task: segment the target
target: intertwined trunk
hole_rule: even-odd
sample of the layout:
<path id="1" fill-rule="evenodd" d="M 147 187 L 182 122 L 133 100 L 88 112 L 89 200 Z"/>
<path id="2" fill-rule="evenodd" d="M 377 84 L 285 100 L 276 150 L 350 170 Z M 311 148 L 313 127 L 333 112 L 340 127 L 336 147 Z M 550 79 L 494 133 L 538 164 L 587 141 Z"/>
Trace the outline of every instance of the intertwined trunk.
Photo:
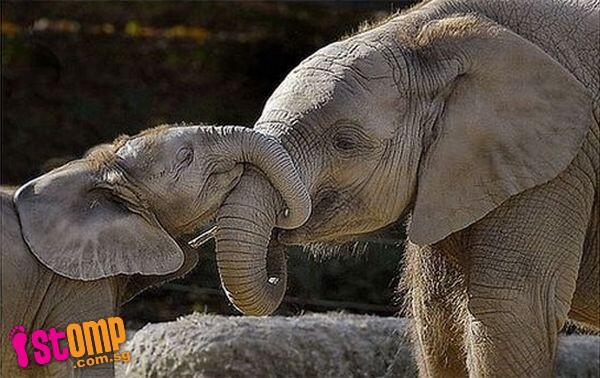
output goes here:
<path id="1" fill-rule="evenodd" d="M 272 137 L 248 128 L 236 126 L 214 127 L 219 137 L 218 147 L 227 157 L 235 162 L 243 162 L 251 164 L 265 174 L 269 182 L 278 192 L 285 204 L 276 215 L 276 222 L 278 228 L 291 229 L 301 226 L 309 217 L 311 209 L 311 202 L 310 197 L 293 161 L 288 152 L 277 140 Z"/>
<path id="2" fill-rule="evenodd" d="M 285 249 L 270 242 L 272 230 L 276 225 L 277 216 L 284 208 L 282 198 L 263 174 L 252 168 L 248 168 L 237 186 L 224 202 L 217 215 L 217 225 L 216 240 L 217 262 L 222 284 L 230 300 L 238 310 L 248 315 L 268 315 L 276 309 L 283 298 L 286 289 L 287 271 Z"/>
<path id="3" fill-rule="evenodd" d="M 247 163 L 245 172 L 237 186 L 225 201 L 217 214 L 216 246 L 218 267 L 222 284 L 231 302 L 242 312 L 249 315 L 268 315 L 275 310 L 283 298 L 286 286 L 287 270 L 284 248 L 270 244 L 271 233 L 274 227 L 289 229 L 300 227 L 310 216 L 311 208 L 311 199 L 292 158 L 279 141 L 272 137 L 254 130 L 240 127 L 223 127 L 211 129 L 216 133 L 218 150 L 235 163 Z"/>

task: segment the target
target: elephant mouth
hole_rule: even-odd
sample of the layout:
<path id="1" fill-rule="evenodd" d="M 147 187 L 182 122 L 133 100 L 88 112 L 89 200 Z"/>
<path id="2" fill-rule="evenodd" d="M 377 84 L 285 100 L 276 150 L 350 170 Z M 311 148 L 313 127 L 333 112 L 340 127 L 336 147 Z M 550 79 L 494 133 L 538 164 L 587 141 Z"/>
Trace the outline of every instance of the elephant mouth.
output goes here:
<path id="1" fill-rule="evenodd" d="M 170 232 L 171 233 L 178 238 L 182 240 L 192 240 L 196 238 L 205 232 L 213 226 L 215 221 L 216 215 L 218 208 L 218 206 L 201 213 L 188 221 L 184 224 L 178 226 L 177 228 Z"/>
<path id="2" fill-rule="evenodd" d="M 405 238 L 403 231 L 405 227 L 398 227 L 398 224 L 404 224 L 404 218 L 380 228 L 376 227 L 372 230 L 367 230 L 363 232 L 346 233 L 340 234 L 340 230 L 356 229 L 359 225 L 370 224 L 377 224 L 380 220 L 375 218 L 362 222 L 347 223 L 346 226 L 337 226 L 330 224 L 327 225 L 327 229 L 318 226 L 288 230 L 277 229 L 274 231 L 273 238 L 282 245 L 291 246 L 299 246 L 308 247 L 315 246 L 320 247 L 324 245 L 334 246 L 338 246 L 356 243 L 379 243 L 392 244 Z"/>
<path id="3" fill-rule="evenodd" d="M 344 206 L 344 201 L 338 197 L 332 201 L 329 195 L 325 200 L 319 201 L 312 211 L 312 215 L 304 225 L 298 228 L 289 230 L 276 229 L 273 237 L 282 245 L 299 245 L 304 246 L 323 243 L 335 245 L 339 245 L 359 241 L 369 240 L 386 228 L 380 225 L 387 223 L 375 214 L 371 214 L 363 215 L 357 218 L 356 214 L 352 213 L 348 206 Z"/>
<path id="4" fill-rule="evenodd" d="M 354 241 L 360 233 L 352 233 L 350 230 L 354 230 L 359 226 L 361 222 L 352 221 L 347 206 L 351 201 L 338 191 L 326 189 L 319 191 L 315 196 L 316 200 L 313 207 L 310 217 L 305 224 L 298 228 L 289 230 L 278 230 L 275 236 L 280 243 L 284 245 L 301 245 L 305 246 L 315 243 L 342 244 Z"/>
<path id="5" fill-rule="evenodd" d="M 318 225 L 313 224 L 290 230 L 280 229 L 275 229 L 272 235 L 272 239 L 285 246 L 302 246 L 306 247 L 327 245 L 336 246 L 357 242 L 370 242 L 379 238 L 382 232 L 387 232 L 388 227 L 381 229 L 360 233 L 350 233 L 340 234 L 340 227 L 334 226 L 329 226 L 326 230 Z M 188 241 L 188 245 L 193 248 L 198 248 L 214 237 L 216 231 L 215 220 L 216 211 L 209 216 L 208 220 L 203 223 L 194 234 L 188 236 L 193 238 Z M 352 227 L 349 223 L 348 228 Z"/>
<path id="6" fill-rule="evenodd" d="M 317 243 L 324 243 L 336 245 L 349 243 L 357 240 L 360 238 L 360 234 L 348 234 L 340 235 L 339 232 L 322 232 L 317 234 L 304 229 L 297 229 L 293 230 L 277 230 L 274 235 L 277 241 L 283 245 L 290 246 L 298 245 L 303 246 L 308 246 Z"/>
<path id="7" fill-rule="evenodd" d="M 218 188 L 219 191 L 223 191 L 222 195 L 212 201 L 207 209 L 203 211 L 179 227 L 177 233 L 185 239 L 189 238 L 188 244 L 192 245 L 194 240 L 196 240 L 203 235 L 214 226 L 216 215 L 223 201 L 235 187 L 239 181 L 241 176 L 231 181 L 226 188 Z M 203 199 L 206 192 L 211 190 L 216 186 L 215 179 L 219 172 L 211 174 L 199 190 L 198 199 L 199 202 L 206 206 Z M 198 246 L 205 243 L 201 243 Z"/>
<path id="8" fill-rule="evenodd" d="M 205 226 L 199 229 L 199 231 L 188 237 L 192 239 L 189 239 L 186 244 L 190 247 L 195 249 L 199 248 L 210 240 L 215 238 L 217 228 L 214 216 L 211 221 L 207 222 Z"/>

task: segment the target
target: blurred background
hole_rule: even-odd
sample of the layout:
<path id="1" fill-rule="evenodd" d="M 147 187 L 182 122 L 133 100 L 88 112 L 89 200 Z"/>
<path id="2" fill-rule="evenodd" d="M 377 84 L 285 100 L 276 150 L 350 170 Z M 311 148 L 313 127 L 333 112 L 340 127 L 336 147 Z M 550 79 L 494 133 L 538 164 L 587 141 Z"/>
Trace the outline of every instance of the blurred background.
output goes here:
<path id="1" fill-rule="evenodd" d="M 81 155 L 92 146 L 160 124 L 177 122 L 252 125 L 269 95 L 292 68 L 319 48 L 357 30 L 363 22 L 380 19 L 415 2 L 215 2 L 199 3 L 181 2 L 3 2 L 1 11 L 2 75 L 1 185 L 17 185 Z M 319 251 L 296 249 L 290 250 L 288 295 L 277 313 L 289 315 L 310 311 L 342 310 L 346 312 L 391 315 L 397 311 L 394 294 L 403 247 L 391 239 L 379 238 L 373 242 L 332 248 L 321 247 Z M 220 289 L 212 244 L 202 248 L 200 262 L 193 272 L 160 288 L 150 289 L 125 306 L 123 316 L 134 327 L 151 322 L 170 320 L 193 311 L 227 314 L 235 313 Z M 397 225 L 390 233 L 400 236 L 404 233 L 403 225 Z"/>

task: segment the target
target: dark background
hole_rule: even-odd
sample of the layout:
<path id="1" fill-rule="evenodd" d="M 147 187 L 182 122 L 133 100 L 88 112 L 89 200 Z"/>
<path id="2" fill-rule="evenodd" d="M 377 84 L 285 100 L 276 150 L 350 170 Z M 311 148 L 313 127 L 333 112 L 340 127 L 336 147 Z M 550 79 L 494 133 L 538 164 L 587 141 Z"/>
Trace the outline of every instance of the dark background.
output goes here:
<path id="1" fill-rule="evenodd" d="M 252 125 L 269 95 L 291 69 L 319 48 L 357 30 L 364 21 L 381 19 L 413 2 L 384 2 L 277 3 L 273 2 L 148 3 L 86 2 L 2 2 L 2 106 L 1 185 L 17 185 L 82 154 L 92 146 L 160 124 L 177 122 Z M 341 309 L 351 312 L 391 315 L 396 311 L 392 298 L 403 246 L 386 243 L 371 243 L 341 247 L 335 254 L 329 250 L 318 258 L 309 258 L 311 251 L 290 250 L 290 272 L 288 297 L 277 313 L 284 314 Z M 135 324 L 172 319 L 193 310 L 231 314 L 236 313 L 225 299 L 219 287 L 212 245 L 202 249 L 199 266 L 185 278 L 146 292 L 124 307 L 124 318 Z M 400 237 L 404 233 L 400 224 L 395 231 Z"/>

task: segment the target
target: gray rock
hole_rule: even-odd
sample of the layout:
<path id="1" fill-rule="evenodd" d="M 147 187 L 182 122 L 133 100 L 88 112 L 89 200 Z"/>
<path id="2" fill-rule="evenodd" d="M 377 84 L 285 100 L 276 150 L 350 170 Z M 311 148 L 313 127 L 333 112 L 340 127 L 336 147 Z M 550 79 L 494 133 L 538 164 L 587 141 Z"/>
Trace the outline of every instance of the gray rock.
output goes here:
<path id="1" fill-rule="evenodd" d="M 558 377 L 600 377 L 600 336 L 580 335 L 563 336 L 559 340 L 556 362 L 556 372 Z"/>
<path id="2" fill-rule="evenodd" d="M 388 318 L 331 313 L 305 315 L 297 317 L 235 317 L 195 314 L 183 317 L 173 322 L 150 324 L 138 331 L 125 347 L 132 352 L 131 363 L 116 365 L 117 376 L 125 377 L 338 377 L 416 377 L 416 369 L 409 342 L 407 320 L 400 318 Z M 600 336 L 561 336 L 557 359 L 557 376 L 562 377 L 597 377 L 600 373 Z"/>

